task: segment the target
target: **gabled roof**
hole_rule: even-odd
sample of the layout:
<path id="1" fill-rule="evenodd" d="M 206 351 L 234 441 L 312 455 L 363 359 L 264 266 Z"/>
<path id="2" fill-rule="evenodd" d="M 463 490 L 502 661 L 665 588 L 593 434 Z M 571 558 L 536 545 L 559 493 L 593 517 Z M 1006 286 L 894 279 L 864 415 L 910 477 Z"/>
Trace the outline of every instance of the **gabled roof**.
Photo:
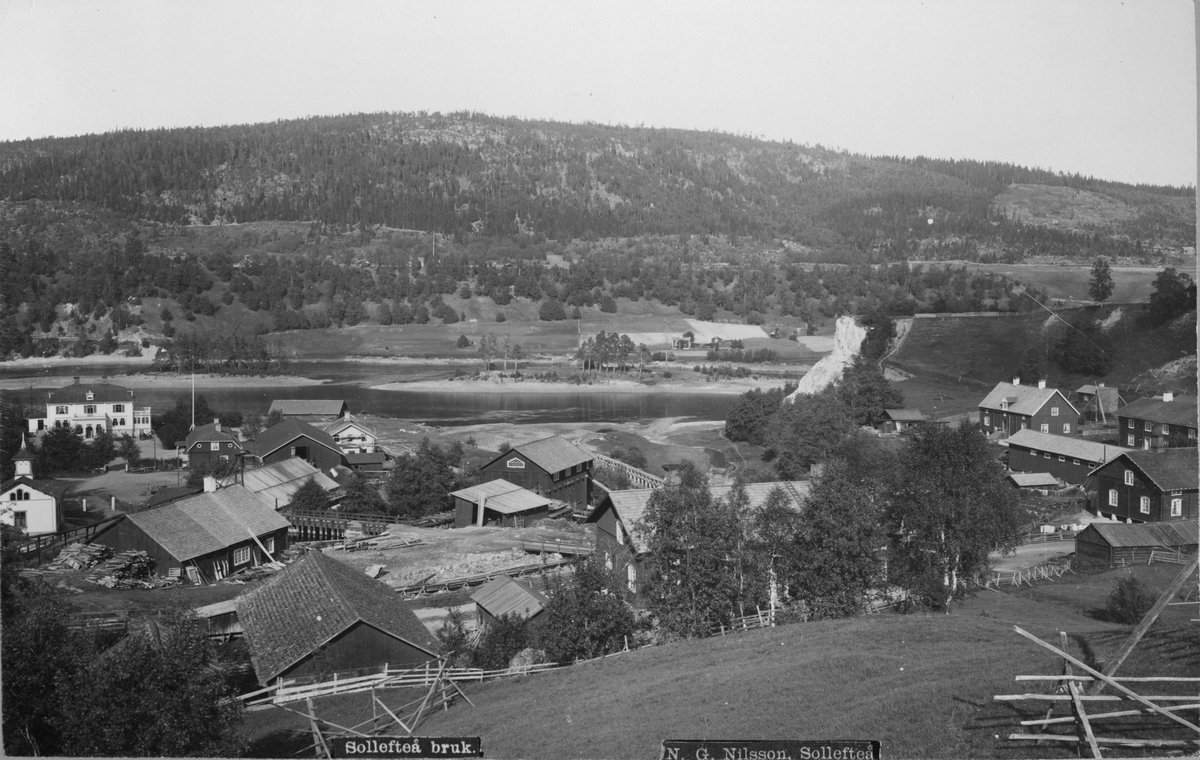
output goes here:
<path id="1" fill-rule="evenodd" d="M 558 472 L 593 460 L 593 456 L 560 436 L 555 435 L 515 447 L 500 454 L 487 463 L 490 464 L 515 452 L 520 454 L 539 467 L 549 473 Z"/>
<path id="2" fill-rule="evenodd" d="M 53 391 L 48 394 L 50 405 L 59 404 L 90 403 L 105 403 L 134 402 L 133 392 L 127 388 L 109 383 L 75 383 Z M 88 391 L 93 394 L 92 400 L 87 398 Z"/>
<path id="3" fill-rule="evenodd" d="M 1197 399 L 1194 395 L 1184 397 L 1176 397 L 1171 401 L 1165 401 L 1160 398 L 1146 398 L 1135 401 L 1117 410 L 1118 417 L 1131 418 L 1146 421 L 1197 428 Z"/>
<path id="4" fill-rule="evenodd" d="M 230 441 L 236 444 L 240 450 L 242 445 L 239 439 L 228 428 L 224 428 L 215 422 L 197 427 L 189 433 L 185 440 L 185 445 L 189 448 L 197 442 L 219 442 Z"/>
<path id="5" fill-rule="evenodd" d="M 651 497 L 658 489 L 631 489 L 609 492 L 605 500 L 615 511 L 618 518 L 628 531 L 636 553 L 645 553 L 648 548 L 648 536 L 637 527 L 643 518 Z M 788 498 L 788 506 L 797 511 L 802 510 L 803 502 L 811 491 L 811 483 L 807 481 L 777 481 L 771 482 L 746 484 L 744 488 L 749 501 L 749 509 L 756 510 L 761 508 L 775 489 L 780 488 Z M 733 489 L 731 485 L 709 487 L 713 499 L 726 499 Z M 586 522 L 596 522 L 603 511 L 601 507 L 593 511 Z"/>
<path id="6" fill-rule="evenodd" d="M 924 414 L 918 409 L 884 409 L 883 416 L 894 421 L 911 422 L 919 422 L 925 419 Z"/>
<path id="7" fill-rule="evenodd" d="M 334 421 L 323 427 L 323 430 L 332 436 L 338 435 L 343 431 L 351 428 L 355 428 L 372 437 L 377 437 L 373 431 L 362 423 L 347 416 Z"/>
<path id="8" fill-rule="evenodd" d="M 1059 485 L 1057 478 L 1049 473 L 1029 473 L 1013 472 L 1008 475 L 1008 478 L 1013 481 L 1016 486 L 1023 488 L 1056 487 Z"/>
<path id="9" fill-rule="evenodd" d="M 553 500 L 535 493 L 503 479 L 497 479 L 452 492 L 452 496 L 477 504 L 480 497 L 486 498 L 485 508 L 505 514 L 513 514 L 541 508 L 550 504 Z"/>
<path id="10" fill-rule="evenodd" d="M 1139 450 L 1127 451 L 1119 458 L 1129 462 L 1146 476 L 1161 491 L 1196 490 L 1200 487 L 1200 466 L 1198 466 L 1197 448 L 1169 448 L 1156 450 Z M 1091 473 L 1098 471 L 1102 467 L 1096 467 Z"/>
<path id="11" fill-rule="evenodd" d="M 57 500 L 61 501 L 75 484 L 71 482 L 65 482 L 49 479 L 36 479 L 25 476 L 17 476 L 6 481 L 0 485 L 0 493 L 4 493 L 17 486 L 21 485 L 38 491 Z M 12 502 L 12 505 L 16 505 L 20 502 Z"/>
<path id="12" fill-rule="evenodd" d="M 194 495 L 200 493 L 203 489 L 199 487 L 186 485 L 175 487 L 166 487 L 160 488 L 152 493 L 145 503 L 144 508 L 152 508 L 182 498 Z"/>
<path id="13" fill-rule="evenodd" d="M 1009 437 L 1004 443 L 1010 447 L 1017 446 L 1079 459 L 1086 462 L 1104 463 L 1129 450 L 1125 448 L 1062 435 L 1043 433 L 1029 429 L 1022 429 Z"/>
<path id="14" fill-rule="evenodd" d="M 1032 415 L 1036 413 L 1054 396 L 1058 394 L 1069 408 L 1077 415 L 1078 411 L 1056 388 L 1039 388 L 1035 386 L 1017 385 L 1007 382 L 1001 382 L 978 404 L 982 408 L 1006 411 L 1023 415 Z M 1007 409 L 1002 409 L 1002 403 L 1005 399 L 1009 402 Z"/>
<path id="15" fill-rule="evenodd" d="M 523 620 L 527 620 L 539 614 L 547 607 L 549 600 L 545 595 L 507 576 L 502 575 L 494 579 L 473 593 L 471 598 L 482 609 L 497 618 L 512 614 Z"/>
<path id="16" fill-rule="evenodd" d="M 371 453 L 346 453 L 345 457 L 348 465 L 352 466 L 360 466 L 374 464 L 382 465 L 386 460 L 386 452 L 378 451 Z"/>
<path id="17" fill-rule="evenodd" d="M 438 647 L 425 627 L 389 586 L 318 551 L 309 551 L 299 560 L 270 579 L 260 587 L 239 597 L 238 615 L 250 647 L 252 661 L 259 681 L 265 684 L 312 653 L 351 626 L 360 621 L 426 652 L 433 660 Z"/>
<path id="18" fill-rule="evenodd" d="M 340 416 L 347 407 L 345 400 L 336 399 L 328 400 L 296 399 L 279 399 L 272 402 L 268 413 L 278 411 L 285 416 L 302 416 L 306 415 L 321 416 Z"/>
<path id="19" fill-rule="evenodd" d="M 177 501 L 149 510 L 127 515 L 126 519 L 138 527 L 178 561 L 182 562 L 230 547 L 248 540 L 252 536 L 262 536 L 288 527 L 290 523 L 243 486 L 236 485 Z"/>
<path id="20" fill-rule="evenodd" d="M 305 460 L 297 458 L 290 458 L 283 461 L 248 470 L 240 475 L 243 485 L 262 499 L 273 508 L 286 506 L 291 500 L 293 494 L 310 479 L 314 479 L 327 492 L 338 488 L 338 483 Z M 224 483 L 232 484 L 239 475 L 235 475 L 225 479 Z"/>
<path id="21" fill-rule="evenodd" d="M 266 456 L 284 446 L 299 437 L 304 436 L 319 444 L 328 448 L 341 455 L 341 449 L 328 433 L 310 424 L 293 419 L 286 419 L 260 433 L 254 447 L 253 453 L 260 458 Z"/>
<path id="22" fill-rule="evenodd" d="M 1129 524 L 1092 522 L 1084 532 L 1093 531 L 1112 547 L 1173 546 L 1193 546 L 1197 544 L 1200 531 L 1200 523 L 1196 520 L 1175 520 L 1175 521 Z"/>

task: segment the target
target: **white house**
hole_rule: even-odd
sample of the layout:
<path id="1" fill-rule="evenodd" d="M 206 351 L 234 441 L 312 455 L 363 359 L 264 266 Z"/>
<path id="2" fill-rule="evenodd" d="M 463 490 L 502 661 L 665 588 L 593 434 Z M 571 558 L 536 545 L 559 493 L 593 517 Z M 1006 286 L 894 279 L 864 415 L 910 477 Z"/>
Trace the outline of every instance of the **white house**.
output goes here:
<path id="1" fill-rule="evenodd" d="M 61 427 L 72 429 L 86 439 L 90 439 L 103 429 L 115 436 L 127 434 L 143 437 L 151 436 L 151 407 L 137 407 L 134 391 L 108 382 L 106 377 L 99 383 L 80 383 L 78 376 L 72 385 L 49 392 L 44 415 L 30 417 L 28 431 L 34 433 Z"/>
<path id="2" fill-rule="evenodd" d="M 377 452 L 377 437 L 375 433 L 348 415 L 324 427 L 324 432 L 329 433 L 345 454 L 368 454 Z"/>
<path id="3" fill-rule="evenodd" d="M 24 444 L 13 460 L 17 470 L 14 477 L 0 485 L 0 521 L 23 531 L 28 535 L 55 533 L 62 529 L 63 521 L 63 499 L 71 484 L 48 480 L 37 480 L 32 477 L 32 458 Z"/>

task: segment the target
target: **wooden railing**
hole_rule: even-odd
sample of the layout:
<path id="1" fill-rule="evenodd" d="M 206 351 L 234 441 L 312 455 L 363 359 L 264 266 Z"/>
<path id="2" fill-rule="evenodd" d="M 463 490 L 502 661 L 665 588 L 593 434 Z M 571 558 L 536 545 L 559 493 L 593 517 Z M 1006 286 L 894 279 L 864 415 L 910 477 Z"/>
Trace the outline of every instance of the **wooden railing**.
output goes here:
<path id="1" fill-rule="evenodd" d="M 389 521 L 387 516 L 365 513 L 345 513 L 331 510 L 327 511 L 285 510 L 283 514 L 291 524 L 289 534 L 293 540 L 328 540 L 344 538 L 346 529 L 351 521 L 360 522 L 364 535 L 379 535 L 386 531 Z"/>
<path id="2" fill-rule="evenodd" d="M 595 543 L 580 540 L 566 541 L 556 540 L 542 540 L 538 541 L 522 540 L 519 548 L 528 553 L 556 553 L 564 555 L 589 555 L 595 552 Z"/>
<path id="3" fill-rule="evenodd" d="M 566 558 L 562 559 L 528 564 L 501 570 L 432 583 L 425 582 L 397 588 L 396 592 L 407 598 L 414 598 L 480 586 L 495 578 L 502 576 L 517 577 L 534 574 L 545 569 L 561 566 L 570 563 L 573 559 Z"/>
<path id="4" fill-rule="evenodd" d="M 93 537 L 125 516 L 121 515 L 87 526 L 57 533 L 41 535 L 15 541 L 18 562 L 22 564 L 41 564 L 57 556 L 56 551 L 71 543 L 89 543 Z"/>
<path id="5" fill-rule="evenodd" d="M 664 479 L 639 469 L 619 460 L 600 454 L 593 454 L 597 466 L 608 467 L 623 472 L 629 480 L 632 485 L 638 488 L 658 488 L 665 485 Z"/>

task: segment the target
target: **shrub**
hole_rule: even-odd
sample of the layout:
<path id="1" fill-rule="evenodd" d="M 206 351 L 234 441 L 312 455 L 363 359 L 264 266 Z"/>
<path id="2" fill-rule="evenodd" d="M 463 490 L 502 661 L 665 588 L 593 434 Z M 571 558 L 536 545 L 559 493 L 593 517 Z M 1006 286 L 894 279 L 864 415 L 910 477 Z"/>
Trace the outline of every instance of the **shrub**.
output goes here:
<path id="1" fill-rule="evenodd" d="M 1109 618 L 1113 621 L 1131 625 L 1138 623 L 1155 602 L 1154 596 L 1138 579 L 1131 575 L 1127 575 L 1117 581 L 1116 585 L 1107 598 L 1105 610 Z"/>
<path id="2" fill-rule="evenodd" d="M 502 311 L 498 311 L 495 316 L 495 320 L 498 324 L 506 321 L 506 316 Z"/>
<path id="3" fill-rule="evenodd" d="M 459 338 L 457 339 L 456 346 L 461 349 L 466 348 L 472 345 L 472 341 L 464 334 L 460 334 Z"/>

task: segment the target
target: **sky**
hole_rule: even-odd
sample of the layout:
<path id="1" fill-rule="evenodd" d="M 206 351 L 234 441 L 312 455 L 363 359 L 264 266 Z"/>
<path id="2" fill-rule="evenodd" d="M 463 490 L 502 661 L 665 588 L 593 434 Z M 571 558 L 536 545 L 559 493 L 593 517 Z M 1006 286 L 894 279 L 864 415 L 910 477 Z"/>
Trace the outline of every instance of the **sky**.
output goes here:
<path id="1" fill-rule="evenodd" d="M 181 0 L 0 0 L 0 141 L 91 133 L 116 129 L 219 125 L 357 112 L 462 110 L 525 118 L 723 131 L 871 154 L 997 160 L 1120 181 L 1181 185 L 1197 183 L 1196 24 L 1192 0 L 742 0 L 737 2 L 448 0 L 234 2 Z"/>

